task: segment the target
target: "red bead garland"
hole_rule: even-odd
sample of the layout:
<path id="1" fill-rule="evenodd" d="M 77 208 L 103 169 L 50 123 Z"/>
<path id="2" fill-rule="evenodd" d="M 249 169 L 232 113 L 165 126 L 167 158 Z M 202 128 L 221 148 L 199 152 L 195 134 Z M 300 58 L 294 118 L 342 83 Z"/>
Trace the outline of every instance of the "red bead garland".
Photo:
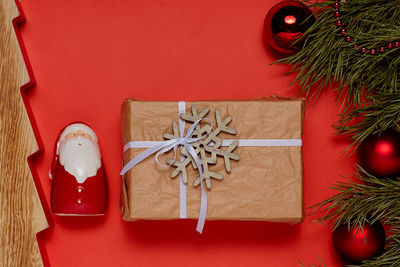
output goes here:
<path id="1" fill-rule="evenodd" d="M 352 47 L 355 48 L 360 47 L 356 44 L 354 44 L 354 40 L 348 35 L 347 34 L 346 30 L 343 26 L 341 19 L 340 20 L 341 16 L 339 8 L 340 8 L 340 1 L 336 0 L 334 5 L 333 6 L 335 10 L 334 15 L 337 20 L 336 21 L 336 25 L 339 29 L 340 33 L 344 36 L 346 42 L 348 42 L 353 43 Z M 390 42 L 383 46 L 376 49 L 374 48 L 370 49 L 363 47 L 358 50 L 363 54 L 368 53 L 374 55 L 381 54 L 393 48 L 397 48 L 400 47 L 400 41 L 393 41 L 395 42 Z"/>

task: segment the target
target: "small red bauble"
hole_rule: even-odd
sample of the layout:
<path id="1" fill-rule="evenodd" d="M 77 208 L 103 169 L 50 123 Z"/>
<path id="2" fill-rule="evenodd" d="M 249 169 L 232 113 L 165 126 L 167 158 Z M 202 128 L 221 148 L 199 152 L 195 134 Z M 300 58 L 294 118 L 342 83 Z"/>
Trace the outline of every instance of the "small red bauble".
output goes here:
<path id="1" fill-rule="evenodd" d="M 264 38 L 267 44 L 280 53 L 288 54 L 292 54 L 300 50 L 303 44 L 299 43 L 293 44 L 296 40 L 303 36 L 306 31 L 315 21 L 312 11 L 301 2 L 289 0 L 291 1 L 282 1 L 271 8 L 267 14 L 264 23 Z"/>
<path id="2" fill-rule="evenodd" d="M 385 231 L 381 223 L 378 221 L 371 225 L 366 222 L 362 229 L 358 229 L 357 227 L 353 227 L 349 229 L 347 225 L 342 225 L 335 229 L 332 235 L 332 239 L 334 247 L 338 254 L 344 258 L 352 263 L 358 264 L 365 260 L 370 259 L 382 253 L 385 245 L 386 236 L 385 235 Z"/>
<path id="3" fill-rule="evenodd" d="M 361 167 L 371 174 L 377 177 L 400 177 L 400 133 L 391 129 L 386 131 L 379 135 L 371 135 L 364 140 L 360 145 L 358 149 L 358 161 Z"/>

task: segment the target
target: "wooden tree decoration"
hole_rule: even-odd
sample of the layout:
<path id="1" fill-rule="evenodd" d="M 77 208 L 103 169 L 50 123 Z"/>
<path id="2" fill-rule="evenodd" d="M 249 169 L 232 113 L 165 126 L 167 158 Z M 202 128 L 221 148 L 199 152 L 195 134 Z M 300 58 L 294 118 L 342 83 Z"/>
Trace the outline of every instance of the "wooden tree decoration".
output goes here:
<path id="1" fill-rule="evenodd" d="M 39 149 L 22 97 L 23 91 L 34 83 L 31 79 L 22 54 L 17 36 L 18 24 L 24 20 L 19 4 L 11 0 L 0 0 L 0 136 L 0 266 L 43 266 L 36 238 L 38 232 L 48 227 L 47 221 L 44 212 L 27 159 Z"/>

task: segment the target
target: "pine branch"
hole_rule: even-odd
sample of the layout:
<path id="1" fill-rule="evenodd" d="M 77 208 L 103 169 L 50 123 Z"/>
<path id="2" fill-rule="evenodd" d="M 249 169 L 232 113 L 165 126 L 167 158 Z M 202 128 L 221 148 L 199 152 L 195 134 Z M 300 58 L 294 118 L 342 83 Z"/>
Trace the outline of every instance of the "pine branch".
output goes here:
<path id="1" fill-rule="evenodd" d="M 326 266 L 320 256 L 318 256 L 319 259 L 322 265 L 307 265 L 307 267 L 326 267 Z M 306 265 L 305 265 L 299 260 L 298 259 L 299 266 L 302 267 L 306 267 Z"/>
<path id="2" fill-rule="evenodd" d="M 392 93 L 377 92 L 374 96 L 370 96 L 364 106 L 353 110 L 343 115 L 337 123 L 335 127 L 339 134 L 344 134 L 351 135 L 354 141 L 353 145 L 362 141 L 371 134 L 379 134 L 389 129 L 398 127 L 400 120 L 400 92 Z"/>
<path id="3" fill-rule="evenodd" d="M 358 109 L 365 104 L 365 96 L 371 102 L 377 101 L 374 94 L 379 93 L 386 95 L 394 94 L 400 91 L 400 46 L 378 55 L 362 54 L 359 50 L 352 47 L 352 43 L 346 42 L 336 26 L 337 20 L 334 16 L 333 1 L 327 1 L 311 4 L 307 1 L 302 1 L 317 10 L 318 19 L 303 36 L 304 45 L 300 51 L 291 56 L 277 61 L 276 63 L 285 63 L 293 65 L 289 73 L 298 72 L 294 82 L 300 86 L 299 94 L 315 100 L 323 90 L 329 89 L 336 91 L 338 101 L 343 98 L 342 107 L 342 118 L 339 124 L 339 133 L 354 134 L 354 142 L 359 142 L 372 132 L 380 131 L 375 128 L 370 121 L 351 129 L 347 128 L 348 119 L 359 115 L 362 110 L 351 112 L 354 108 Z M 400 40 L 400 2 L 385 0 L 349 0 L 341 3 L 340 10 L 342 24 L 346 27 L 347 33 L 360 47 L 377 48 L 384 46 L 390 42 Z M 392 109 L 383 109 L 379 117 L 385 119 L 390 116 Z M 389 124 L 395 121 L 389 119 Z M 371 110 L 370 117 L 374 116 Z M 386 121 L 382 121 L 384 126 Z M 373 127 L 369 128 L 366 124 Z"/>
<path id="4" fill-rule="evenodd" d="M 339 182 L 331 188 L 338 191 L 334 196 L 309 208 L 314 209 L 313 214 L 322 212 L 323 214 L 316 222 L 321 223 L 325 221 L 335 229 L 342 224 L 346 224 L 350 227 L 362 227 L 366 222 L 372 224 L 378 220 L 391 227 L 391 234 L 387 239 L 387 245 L 384 254 L 372 260 L 364 261 L 361 266 L 365 267 L 380 266 L 400 266 L 400 179 L 394 179 L 377 178 L 369 174 L 358 165 L 353 178 L 359 181 L 348 180 L 345 182 Z"/>
<path id="5" fill-rule="evenodd" d="M 309 99 L 316 99 L 325 89 L 337 91 L 337 102 L 342 101 L 340 118 L 335 126 L 338 133 L 352 135 L 354 146 L 371 134 L 378 134 L 388 129 L 397 127 L 400 122 L 400 56 L 400 47 L 375 55 L 360 52 L 351 42 L 346 42 L 336 25 L 337 20 L 334 15 L 333 0 L 313 3 L 303 0 L 302 2 L 316 10 L 317 20 L 302 37 L 303 48 L 295 54 L 277 61 L 276 63 L 284 63 L 293 65 L 290 73 L 297 72 L 294 82 L 300 86 L 299 95 L 305 96 Z M 387 245 L 383 254 L 371 260 L 365 261 L 360 265 L 365 267 L 380 266 L 400 266 L 400 180 L 377 178 L 367 173 L 358 166 L 352 179 L 338 183 L 331 188 L 338 192 L 330 198 L 312 207 L 313 211 L 324 213 L 316 222 L 327 222 L 334 228 L 346 223 L 349 227 L 362 227 L 366 222 L 371 224 L 378 220 L 390 226 L 391 234 L 387 238 Z M 349 0 L 340 2 L 340 19 L 350 37 L 359 47 L 374 48 L 385 47 L 388 43 L 400 40 L 400 1 L 382 0 Z"/>
<path id="6" fill-rule="evenodd" d="M 303 47 L 298 53 L 275 62 L 293 65 L 290 73 L 298 72 L 294 82 L 300 86 L 299 94 L 315 100 L 323 90 L 333 90 L 337 92 L 337 102 L 342 101 L 340 118 L 335 126 L 338 133 L 352 136 L 354 146 L 371 134 L 378 134 L 390 128 L 398 127 L 400 120 L 400 54 L 400 47 L 375 55 L 361 53 L 349 42 L 345 41 L 337 26 L 333 7 L 334 1 L 328 1 L 312 3 L 304 0 L 302 2 L 316 10 L 317 20 L 303 36 Z M 387 245 L 383 254 L 371 260 L 365 261 L 360 265 L 364 267 L 381 266 L 400 266 L 400 180 L 377 178 L 364 171 L 361 167 L 357 166 L 355 174 L 344 182 L 339 182 L 331 188 L 337 191 L 334 196 L 311 207 L 315 212 L 322 212 L 322 216 L 315 221 L 320 223 L 325 221 L 334 228 L 346 223 L 349 227 L 362 227 L 366 222 L 371 224 L 378 220 L 390 227 L 390 234 L 387 238 Z M 350 37 L 359 47 L 374 48 L 385 47 L 388 43 L 400 40 L 400 1 L 382 0 L 348 0 L 340 4 L 340 19 Z"/>
<path id="7" fill-rule="evenodd" d="M 393 179 L 384 179 L 375 177 L 369 174 L 358 165 L 354 176 L 352 177 L 362 182 L 361 183 L 345 178 L 347 182 L 339 182 L 331 188 L 329 188 L 340 192 L 330 198 L 310 208 L 315 209 L 314 213 L 318 211 L 324 211 L 325 215 L 318 219 L 317 222 L 327 221 L 332 225 L 334 229 L 340 225 L 347 224 L 350 226 L 358 226 L 362 225 L 366 222 L 373 223 L 378 220 L 382 220 L 383 223 L 390 223 L 400 217 L 400 181 Z"/>

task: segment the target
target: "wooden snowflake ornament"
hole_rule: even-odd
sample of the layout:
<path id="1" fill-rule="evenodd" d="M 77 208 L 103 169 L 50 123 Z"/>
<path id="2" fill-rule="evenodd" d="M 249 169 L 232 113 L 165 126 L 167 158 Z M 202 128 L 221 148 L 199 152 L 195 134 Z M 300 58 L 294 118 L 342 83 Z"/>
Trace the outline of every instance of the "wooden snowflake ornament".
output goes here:
<path id="1" fill-rule="evenodd" d="M 231 171 L 231 165 L 230 160 L 239 160 L 240 158 L 238 154 L 232 153 L 238 145 L 238 140 L 234 140 L 226 149 L 222 149 L 223 140 L 218 135 L 223 132 L 233 135 L 236 135 L 237 131 L 227 125 L 232 121 L 232 116 L 227 116 L 223 121 L 219 110 L 215 110 L 216 128 L 210 131 L 210 125 L 208 124 L 202 125 L 198 124 L 191 135 L 191 138 L 198 138 L 204 136 L 201 140 L 191 144 L 200 160 L 203 170 L 203 176 L 207 188 L 211 189 L 211 178 L 219 180 L 222 180 L 224 176 L 222 174 L 209 170 L 209 165 L 215 165 L 217 161 L 218 156 L 223 157 L 225 168 L 228 173 Z M 194 169 L 197 169 L 197 165 L 191 155 L 187 152 L 185 148 L 181 148 L 181 153 L 185 158 L 181 161 L 171 159 L 167 159 L 166 162 L 170 165 L 175 167 L 175 170 L 171 173 L 171 177 L 175 177 L 181 173 L 184 184 L 187 184 L 188 180 L 186 167 L 191 163 Z M 199 120 L 205 118 L 211 109 L 207 106 L 200 112 L 198 112 L 196 106 L 192 104 L 192 114 L 181 114 L 180 117 L 183 121 L 194 123 Z M 172 125 L 173 134 L 164 134 L 164 139 L 174 139 L 179 138 L 178 126 L 175 120 Z M 194 186 L 200 185 L 200 177 L 197 177 L 194 182 Z M 210 133 L 206 135 L 209 131 Z"/>

